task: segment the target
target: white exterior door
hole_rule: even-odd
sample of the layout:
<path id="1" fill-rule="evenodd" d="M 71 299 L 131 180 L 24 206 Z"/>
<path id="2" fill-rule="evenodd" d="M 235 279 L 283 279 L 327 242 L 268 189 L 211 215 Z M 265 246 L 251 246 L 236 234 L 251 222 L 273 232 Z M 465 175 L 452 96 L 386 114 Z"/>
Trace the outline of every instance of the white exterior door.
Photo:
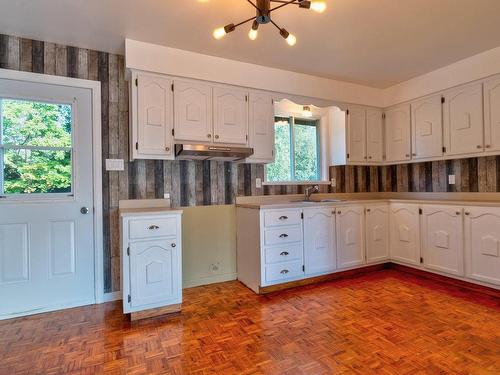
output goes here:
<path id="1" fill-rule="evenodd" d="M 177 245 L 175 238 L 171 239 L 154 240 L 143 242 L 130 243 L 130 276 L 131 308 L 150 305 L 167 305 L 179 301 L 181 290 L 181 276 L 179 270 L 179 253 L 176 249 Z"/>
<path id="2" fill-rule="evenodd" d="M 385 130 L 386 161 L 389 162 L 406 161 L 411 159 L 411 128 L 410 115 L 411 117 L 410 105 L 403 105 L 387 110 L 385 113 Z"/>
<path id="3" fill-rule="evenodd" d="M 211 142 L 213 138 L 212 125 L 212 89 L 210 85 L 195 82 L 179 81 L 174 81 L 174 127 L 175 131 L 174 138 L 178 140 Z"/>
<path id="4" fill-rule="evenodd" d="M 447 155 L 455 155 L 476 153 L 484 151 L 483 130 L 483 93 L 482 84 L 480 83 L 451 90 L 445 93 L 444 114 L 444 144 L 447 150 Z"/>
<path id="5" fill-rule="evenodd" d="M 171 91 L 172 80 L 161 76 L 145 74 L 139 74 L 137 78 L 137 125 L 138 141 L 136 148 L 138 156 L 149 157 L 158 159 L 163 157 L 165 159 L 173 158 L 174 152 L 172 130 L 173 126 L 172 105 L 172 89 Z"/>
<path id="6" fill-rule="evenodd" d="M 383 261 L 389 259 L 389 205 L 371 205 L 366 207 L 366 259 L 368 263 Z"/>
<path id="7" fill-rule="evenodd" d="M 473 279 L 492 284 L 500 285 L 500 209 L 496 208 L 480 207 L 471 207 L 465 209 L 465 252 L 466 276 Z"/>
<path id="8" fill-rule="evenodd" d="M 485 145 L 486 151 L 500 151 L 500 77 L 496 77 L 489 80 L 484 83 L 484 119 L 485 123 L 484 127 L 485 135 Z"/>
<path id="9" fill-rule="evenodd" d="M 425 267 L 430 269 L 461 276 L 464 274 L 463 269 L 463 231 L 462 208 L 450 206 L 437 206 L 427 205 L 423 207 L 422 232 L 422 252 Z"/>
<path id="10" fill-rule="evenodd" d="M 69 307 L 95 303 L 94 257 L 92 137 L 92 91 L 87 89 L 11 80 L 0 79 L 0 197 L 0 293 L 2 302 L 0 306 L 0 319 Z"/>
<path id="11" fill-rule="evenodd" d="M 413 264 L 420 264 L 420 241 L 419 206 L 416 204 L 391 204 L 390 227 L 390 251 L 392 260 Z"/>
<path id="12" fill-rule="evenodd" d="M 353 163 L 360 162 L 367 162 L 366 151 L 366 112 L 365 108 L 349 107 L 348 124 L 348 136 L 349 154 L 348 161 Z"/>
<path id="13" fill-rule="evenodd" d="M 221 88 L 217 87 L 213 89 L 214 112 L 214 142 L 229 144 L 247 144 L 248 132 L 248 95 L 245 91 L 232 88 Z"/>
<path id="14" fill-rule="evenodd" d="M 336 241 L 335 236 L 336 232 L 335 225 L 335 211 L 331 208 L 324 208 L 320 209 L 304 209 L 304 253 L 305 271 L 306 275 L 313 275 L 333 272 L 336 268 Z"/>
<path id="15" fill-rule="evenodd" d="M 443 143 L 442 110 L 441 95 L 436 95 L 411 104 L 412 116 L 411 116 L 413 140 L 413 159 L 421 159 L 439 157 L 443 156 Z"/>
<path id="16" fill-rule="evenodd" d="M 348 268 L 363 264 L 365 262 L 364 247 L 364 232 L 363 224 L 364 220 L 364 206 L 349 206 L 338 208 L 336 213 L 337 245 L 337 262 L 338 268 Z"/>
<path id="17" fill-rule="evenodd" d="M 251 92 L 249 96 L 249 147 L 254 148 L 254 153 L 251 158 L 247 159 L 248 162 L 269 163 L 274 161 L 274 148 L 275 144 L 274 123 L 274 106 L 272 96 L 266 93 L 255 92 Z"/>
<path id="18" fill-rule="evenodd" d="M 368 162 L 377 162 L 375 163 L 383 162 L 384 147 L 383 136 L 384 135 L 383 128 L 383 119 L 382 114 L 384 113 L 380 110 L 367 109 L 366 114 L 366 133 L 367 154 Z"/>

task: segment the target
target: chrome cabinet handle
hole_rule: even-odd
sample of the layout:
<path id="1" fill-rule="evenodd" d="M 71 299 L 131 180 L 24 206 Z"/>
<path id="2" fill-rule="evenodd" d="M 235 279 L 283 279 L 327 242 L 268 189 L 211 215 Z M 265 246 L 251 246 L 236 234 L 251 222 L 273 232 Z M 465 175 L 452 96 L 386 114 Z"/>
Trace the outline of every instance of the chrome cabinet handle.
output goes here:
<path id="1" fill-rule="evenodd" d="M 89 213 L 90 211 L 91 210 L 87 207 L 82 207 L 80 210 L 81 214 L 84 214 L 85 215 Z"/>
<path id="2" fill-rule="evenodd" d="M 211 138 L 213 136 L 211 134 L 207 134 L 207 138 Z"/>
<path id="3" fill-rule="evenodd" d="M 289 272 L 289 270 L 285 269 L 279 272 L 282 274 L 288 274 Z"/>
<path id="4" fill-rule="evenodd" d="M 152 225 L 148 227 L 148 230 L 155 230 L 159 229 L 159 226 L 155 225 Z"/>
<path id="5" fill-rule="evenodd" d="M 290 254 L 288 253 L 290 252 L 284 251 L 280 253 L 280 256 L 287 256 Z"/>
<path id="6" fill-rule="evenodd" d="M 176 243 L 171 243 L 171 247 L 174 248 L 176 247 Z"/>
<path id="7" fill-rule="evenodd" d="M 171 148 L 167 147 L 165 149 L 167 152 L 171 150 L 169 149 Z"/>
<path id="8" fill-rule="evenodd" d="M 215 135 L 215 139 L 219 139 L 219 135 Z"/>
<path id="9" fill-rule="evenodd" d="M 284 233 L 282 235 L 281 233 L 279 237 L 281 238 L 285 238 L 288 237 L 288 234 Z"/>
<path id="10" fill-rule="evenodd" d="M 287 220 L 288 218 L 288 216 L 281 216 L 280 215 L 279 220 Z"/>

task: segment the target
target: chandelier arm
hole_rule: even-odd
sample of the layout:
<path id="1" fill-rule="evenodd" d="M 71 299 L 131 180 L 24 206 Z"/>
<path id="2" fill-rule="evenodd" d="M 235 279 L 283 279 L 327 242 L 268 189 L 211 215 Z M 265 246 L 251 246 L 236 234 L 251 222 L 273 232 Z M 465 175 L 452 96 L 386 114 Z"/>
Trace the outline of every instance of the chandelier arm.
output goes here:
<path id="1" fill-rule="evenodd" d="M 251 0 L 247 0 L 247 2 L 251 4 L 256 10 L 260 11 L 261 10 L 257 7 L 258 6 L 254 4 Z"/>
<path id="2" fill-rule="evenodd" d="M 255 20 L 255 16 L 253 17 L 252 17 L 241 22 L 234 25 L 235 28 L 240 26 L 253 20 Z"/>
<path id="3" fill-rule="evenodd" d="M 269 12 L 272 12 L 288 5 L 293 4 L 297 4 L 301 3 L 296 1 L 298 0 L 281 1 L 277 1 L 277 0 L 274 2 L 278 2 L 282 4 L 280 5 L 270 9 Z"/>
<path id="4" fill-rule="evenodd" d="M 282 28 L 278 25 L 272 20 L 269 21 L 281 32 Z"/>

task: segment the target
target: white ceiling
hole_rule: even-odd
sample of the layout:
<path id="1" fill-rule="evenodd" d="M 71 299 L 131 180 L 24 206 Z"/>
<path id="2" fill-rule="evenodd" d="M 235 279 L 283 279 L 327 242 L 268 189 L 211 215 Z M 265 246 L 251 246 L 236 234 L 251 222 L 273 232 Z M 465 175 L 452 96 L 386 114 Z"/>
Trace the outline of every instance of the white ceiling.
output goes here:
<path id="1" fill-rule="evenodd" d="M 254 12 L 246 0 L 209 0 L 203 4 L 197 0 L 0 0 L 0 33 L 20 36 L 116 53 L 123 53 L 124 39 L 128 38 L 253 63 L 383 88 L 387 87 L 500 45 L 500 0 L 327 0 L 328 8 L 324 15 L 290 6 L 276 12 L 273 19 L 298 37 L 296 47 L 289 47 L 270 24 L 262 27 L 257 41 L 252 42 L 247 38 L 248 26 L 238 29 L 221 41 L 214 40 L 211 35 L 213 28 L 251 17 Z"/>

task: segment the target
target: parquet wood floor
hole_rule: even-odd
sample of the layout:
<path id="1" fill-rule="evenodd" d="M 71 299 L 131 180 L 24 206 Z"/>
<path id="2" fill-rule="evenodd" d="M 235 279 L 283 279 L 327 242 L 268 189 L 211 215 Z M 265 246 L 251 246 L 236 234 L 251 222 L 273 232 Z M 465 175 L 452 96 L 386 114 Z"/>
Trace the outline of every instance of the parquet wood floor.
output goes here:
<path id="1" fill-rule="evenodd" d="M 121 313 L 120 303 L 109 303 L 0 322 L 0 375 L 38 374 L 316 374 L 500 374 L 500 300 L 480 295 L 393 270 L 385 270 L 354 279 L 329 282 L 258 296 L 237 282 L 224 283 L 185 290 L 183 313 L 170 318 L 161 317 L 131 323 Z"/>

